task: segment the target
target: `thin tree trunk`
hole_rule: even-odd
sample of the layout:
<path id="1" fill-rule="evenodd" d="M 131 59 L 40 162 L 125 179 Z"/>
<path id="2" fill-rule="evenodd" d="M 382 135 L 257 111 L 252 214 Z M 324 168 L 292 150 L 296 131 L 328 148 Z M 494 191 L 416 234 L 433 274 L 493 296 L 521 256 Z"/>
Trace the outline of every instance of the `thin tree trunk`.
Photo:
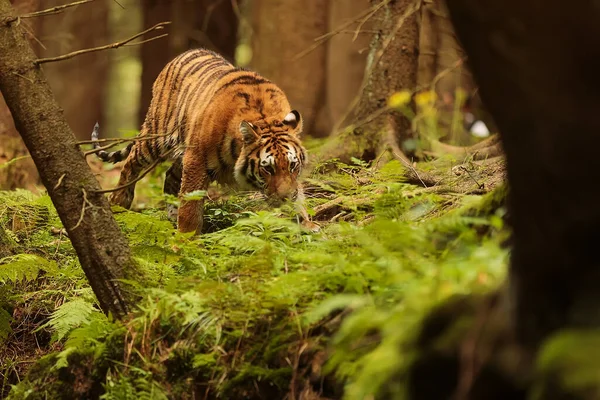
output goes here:
<path id="1" fill-rule="evenodd" d="M 29 154 L 14 125 L 12 117 L 1 93 L 0 94 L 0 190 L 13 190 L 19 188 L 33 189 L 36 185 L 40 184 L 39 176 L 32 160 L 28 156 Z M 39 0 L 16 0 L 12 2 L 14 8 L 19 14 L 23 14 L 39 10 Z M 30 34 L 27 35 L 31 42 L 34 42 L 33 37 L 36 33 L 37 29 L 36 19 L 22 20 Z"/>
<path id="2" fill-rule="evenodd" d="M 563 1 L 553 0 L 525 2 L 518 0 L 451 0 L 448 5 L 457 33 L 466 51 L 484 103 L 488 107 L 500 130 L 506 155 L 510 188 L 509 199 L 514 245 L 511 255 L 510 280 L 515 328 L 519 342 L 534 351 L 547 336 L 562 328 L 598 328 L 600 324 L 600 257 L 598 251 L 600 216 L 598 179 L 600 172 L 600 120 L 596 117 L 600 106 L 600 76 L 598 70 L 600 55 L 600 30 L 598 4 L 594 1 L 581 1 L 574 7 L 566 7 Z M 566 160 L 564 154 L 573 155 Z"/>
<path id="3" fill-rule="evenodd" d="M 129 297 L 122 289 L 117 279 L 137 276 L 128 245 L 113 217 L 107 200 L 103 194 L 97 193 L 100 187 L 90 170 L 56 101 L 40 67 L 33 64 L 36 57 L 24 36 L 9 0 L 0 0 L 0 54 L 10 54 L 10 57 L 0 57 L 0 89 L 13 116 L 16 128 L 20 133 L 39 171 L 43 182 L 67 231 L 82 267 L 103 310 L 119 318 L 127 314 Z"/>
<path id="4" fill-rule="evenodd" d="M 154 40 L 141 45 L 142 76 L 141 81 L 141 97 L 138 118 L 139 126 L 144 121 L 152 96 L 152 87 L 155 80 L 162 69 L 167 64 L 171 57 L 169 49 L 169 40 Z M 168 0 L 143 0 L 143 26 L 151 26 L 169 19 L 171 10 L 171 2 Z"/>
<path id="5" fill-rule="evenodd" d="M 315 132 L 319 112 L 325 105 L 325 95 L 326 91 L 325 76 L 327 47 L 321 44 L 305 55 L 301 54 L 315 44 L 315 39 L 327 32 L 327 13 L 329 0 L 256 0 L 252 6 L 254 34 L 252 38 L 253 52 L 252 67 L 282 88 L 286 93 L 292 107 L 298 110 L 302 115 L 305 133 L 309 135 L 322 136 L 328 132 Z"/>
<path id="6" fill-rule="evenodd" d="M 61 62 L 45 65 L 44 71 L 57 100 L 63 109 L 69 126 L 79 139 L 88 139 L 94 125 L 98 120 L 102 125 L 104 114 L 104 101 L 109 61 L 109 52 L 95 52 Z M 34 46 L 39 57 L 57 56 L 68 52 L 108 44 L 108 2 L 99 1 L 65 10 L 61 13 L 37 18 L 37 37 L 44 47 Z M 44 2 L 43 9 L 63 4 L 63 0 L 49 0 Z"/>
<path id="7" fill-rule="evenodd" d="M 373 16 L 373 26 L 378 32 L 372 40 L 367 68 L 360 98 L 354 109 L 350 126 L 337 134 L 321 154 L 321 158 L 339 158 L 346 163 L 353 157 L 369 161 L 374 159 L 383 148 L 388 131 L 393 128 L 398 144 L 403 145 L 414 137 L 409 120 L 395 112 L 381 114 L 382 109 L 386 107 L 388 97 L 395 92 L 404 89 L 413 90 L 416 86 L 418 59 L 418 27 L 417 18 L 420 2 L 416 0 L 398 0 L 383 4 L 379 1 L 372 0 L 371 4 L 380 8 Z"/>
<path id="8" fill-rule="evenodd" d="M 365 73 L 365 69 L 369 52 L 369 44 L 373 36 L 373 25 L 371 20 L 367 20 L 355 34 L 359 22 L 357 22 L 343 32 L 335 34 L 329 41 L 327 47 L 327 107 L 329 114 L 330 128 L 348 123 L 347 119 L 348 109 L 358 94 Z M 363 11 L 369 8 L 369 0 L 331 0 L 329 15 L 329 31 L 332 31 L 348 23 Z"/>

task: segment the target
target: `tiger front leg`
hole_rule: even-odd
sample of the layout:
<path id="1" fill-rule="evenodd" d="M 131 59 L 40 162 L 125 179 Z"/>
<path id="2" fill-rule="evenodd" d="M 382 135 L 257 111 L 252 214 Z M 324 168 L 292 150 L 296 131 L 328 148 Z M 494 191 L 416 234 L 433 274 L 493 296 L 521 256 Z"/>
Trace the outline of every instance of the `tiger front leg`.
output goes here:
<path id="1" fill-rule="evenodd" d="M 173 161 L 173 163 L 166 173 L 164 185 L 163 190 L 164 193 L 169 195 L 178 196 L 181 190 L 182 169 L 183 167 L 182 162 L 182 158 L 180 157 Z M 176 205 L 167 203 L 166 207 L 168 219 L 175 224 L 177 222 L 178 208 Z"/>
<path id="2" fill-rule="evenodd" d="M 129 210 L 134 199 L 136 182 L 135 181 L 139 176 L 143 169 L 139 163 L 135 151 L 132 151 L 127 158 L 122 168 L 119 181 L 116 187 L 123 187 L 113 191 L 109 196 L 109 200 L 111 204 L 120 206 Z"/>
<path id="3" fill-rule="evenodd" d="M 203 161 L 196 156 L 191 152 L 186 152 L 183 159 L 183 166 L 181 188 L 180 193 L 181 203 L 178 212 L 177 220 L 178 230 L 183 233 L 192 232 L 200 233 L 203 225 L 203 213 L 204 199 L 187 201 L 183 199 L 183 195 L 199 190 L 207 190 L 210 181 Z"/>
<path id="4" fill-rule="evenodd" d="M 301 226 L 307 230 L 315 233 L 320 231 L 320 226 L 311 220 L 309 215 L 304 204 L 305 198 L 302 186 L 299 185 L 296 197 L 295 206 L 296 211 L 302 219 Z"/>

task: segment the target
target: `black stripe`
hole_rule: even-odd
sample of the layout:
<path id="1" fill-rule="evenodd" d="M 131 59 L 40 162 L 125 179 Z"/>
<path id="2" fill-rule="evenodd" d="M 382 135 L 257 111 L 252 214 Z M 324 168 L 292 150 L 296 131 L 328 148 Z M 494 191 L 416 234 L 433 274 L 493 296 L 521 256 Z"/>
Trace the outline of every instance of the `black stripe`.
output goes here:
<path id="1" fill-rule="evenodd" d="M 171 90 L 168 97 L 165 112 L 167 113 L 167 117 L 165 121 L 165 126 L 162 127 L 162 131 L 164 131 L 168 126 L 173 114 L 173 110 L 171 105 L 173 98 L 177 97 L 178 92 L 176 87 L 179 82 L 182 82 L 186 75 L 181 76 L 181 72 L 185 66 L 198 59 L 202 57 L 201 52 L 195 52 L 193 57 L 187 58 L 181 61 L 178 65 L 178 69 L 175 70 L 172 75 Z M 208 60 L 204 60 L 200 63 L 201 65 L 213 59 L 211 58 L 206 59 Z M 162 133 L 166 133 L 168 132 L 160 132 Z"/>
<path id="2" fill-rule="evenodd" d="M 234 73 L 243 72 L 249 72 L 251 71 L 246 71 L 239 68 L 233 67 L 233 69 L 232 69 L 223 75 L 220 79 L 223 79 L 229 75 Z"/>
<path id="3" fill-rule="evenodd" d="M 187 78 L 192 76 L 200 70 L 206 71 L 206 69 L 213 65 L 217 65 L 222 64 L 222 60 L 213 58 L 211 59 L 204 60 L 196 65 L 181 78 L 182 81 Z M 178 97 L 176 92 L 173 92 L 170 98 L 167 107 L 167 121 L 170 122 L 173 117 L 175 111 L 178 119 L 179 119 L 181 114 L 181 103 L 175 105 L 175 107 L 170 108 L 170 102 L 171 98 Z M 186 96 L 190 89 L 190 88 L 196 86 L 191 83 L 186 85 L 183 92 L 181 98 L 185 99 L 183 100 L 182 104 L 185 105 L 187 101 Z"/>
<path id="4" fill-rule="evenodd" d="M 229 168 L 226 161 L 223 157 L 222 151 L 223 149 L 224 142 L 223 138 L 222 138 L 217 145 L 217 156 L 221 171 L 225 171 Z"/>
<path id="5" fill-rule="evenodd" d="M 272 83 L 265 79 L 252 75 L 246 74 L 233 79 L 227 83 L 222 86 L 219 90 L 222 90 L 233 85 L 257 85 L 265 83 Z"/>
<path id="6" fill-rule="evenodd" d="M 232 158 L 234 162 L 235 163 L 239 156 L 239 155 L 237 147 L 237 142 L 235 138 L 232 138 L 230 142 L 230 153 Z"/>
<path id="7" fill-rule="evenodd" d="M 170 79 L 172 79 L 172 82 L 176 82 L 176 77 L 177 73 L 171 73 L 175 67 L 179 71 L 180 68 L 200 56 L 200 54 L 193 51 L 183 53 L 183 54 L 171 61 L 168 66 L 165 75 L 165 79 L 161 88 L 158 93 L 159 96 L 157 104 L 160 106 L 162 104 L 162 100 L 163 96 L 166 91 L 166 86 Z M 156 133 L 160 127 L 153 125 L 153 132 Z M 155 120 L 152 122 L 156 122 Z"/>
<path id="8" fill-rule="evenodd" d="M 183 98 L 182 105 L 186 105 L 195 98 L 195 97 L 199 92 L 203 92 L 210 84 L 218 82 L 220 76 L 218 72 L 216 73 L 208 74 L 200 80 L 199 80 L 198 84 L 193 87 L 191 92 L 187 96 L 186 98 Z M 222 75 L 226 71 L 220 71 Z M 181 107 L 184 108 L 186 107 Z"/>
<path id="9" fill-rule="evenodd" d="M 240 97 L 244 99 L 245 101 L 245 103 L 247 106 L 250 100 L 250 94 L 245 92 L 237 92 L 234 97 Z"/>
<path id="10" fill-rule="evenodd" d="M 193 85 L 191 84 L 187 86 L 183 93 L 181 97 L 182 100 L 177 104 L 177 116 L 176 114 L 177 121 L 183 121 L 188 104 L 194 97 L 198 92 L 205 89 L 211 82 L 214 82 L 219 78 L 215 79 L 213 77 L 216 73 L 209 73 L 204 76 L 197 82 Z"/>

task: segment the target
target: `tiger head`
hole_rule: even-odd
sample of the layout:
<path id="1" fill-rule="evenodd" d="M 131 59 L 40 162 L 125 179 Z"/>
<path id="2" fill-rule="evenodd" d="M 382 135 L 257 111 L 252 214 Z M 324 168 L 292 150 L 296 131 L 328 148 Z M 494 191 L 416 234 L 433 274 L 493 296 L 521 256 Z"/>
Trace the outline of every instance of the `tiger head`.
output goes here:
<path id="1" fill-rule="evenodd" d="M 243 147 L 235 169 L 235 179 L 240 186 L 249 189 L 258 190 L 265 194 L 269 203 L 277 205 L 286 199 L 295 199 L 298 193 L 298 179 L 306 159 L 306 151 L 300 141 L 299 136 L 302 130 L 302 123 L 301 116 L 296 110 L 292 110 L 281 121 L 275 118 L 258 120 L 252 123 L 244 120 L 239 124 L 239 131 L 243 140 Z"/>

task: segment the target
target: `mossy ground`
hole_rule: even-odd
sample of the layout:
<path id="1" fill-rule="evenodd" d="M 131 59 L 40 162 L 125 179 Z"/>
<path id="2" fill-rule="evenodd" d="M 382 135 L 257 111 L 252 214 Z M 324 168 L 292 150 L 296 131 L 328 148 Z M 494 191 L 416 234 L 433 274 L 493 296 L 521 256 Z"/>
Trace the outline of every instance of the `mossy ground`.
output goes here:
<path id="1" fill-rule="evenodd" d="M 135 259 L 153 280 L 153 287 L 140 287 L 134 282 L 126 282 L 144 295 L 129 321 L 114 322 L 100 312 L 73 250 L 48 197 L 23 191 L 0 192 L 0 221 L 19 248 L 17 254 L 0 261 L 0 394 L 13 399 L 101 398 L 105 399 L 154 398 L 296 399 L 323 398 L 364 399 L 384 393 L 400 399 L 403 389 L 403 377 L 415 350 L 407 346 L 426 312 L 452 295 L 485 292 L 498 286 L 505 274 L 507 250 L 501 245 L 508 235 L 503 227 L 503 209 L 493 195 L 465 195 L 449 192 L 436 193 L 403 183 L 403 167 L 394 160 L 376 171 L 363 164 L 336 164 L 324 174 L 319 166 L 307 178 L 308 206 L 323 230 L 316 234 L 302 231 L 296 223 L 290 206 L 271 211 L 253 194 L 210 192 L 213 201 L 206 202 L 206 233 L 195 238 L 177 233 L 165 214 L 161 170 L 138 185 L 136 211 L 115 210 L 116 219 L 129 240 Z"/>

